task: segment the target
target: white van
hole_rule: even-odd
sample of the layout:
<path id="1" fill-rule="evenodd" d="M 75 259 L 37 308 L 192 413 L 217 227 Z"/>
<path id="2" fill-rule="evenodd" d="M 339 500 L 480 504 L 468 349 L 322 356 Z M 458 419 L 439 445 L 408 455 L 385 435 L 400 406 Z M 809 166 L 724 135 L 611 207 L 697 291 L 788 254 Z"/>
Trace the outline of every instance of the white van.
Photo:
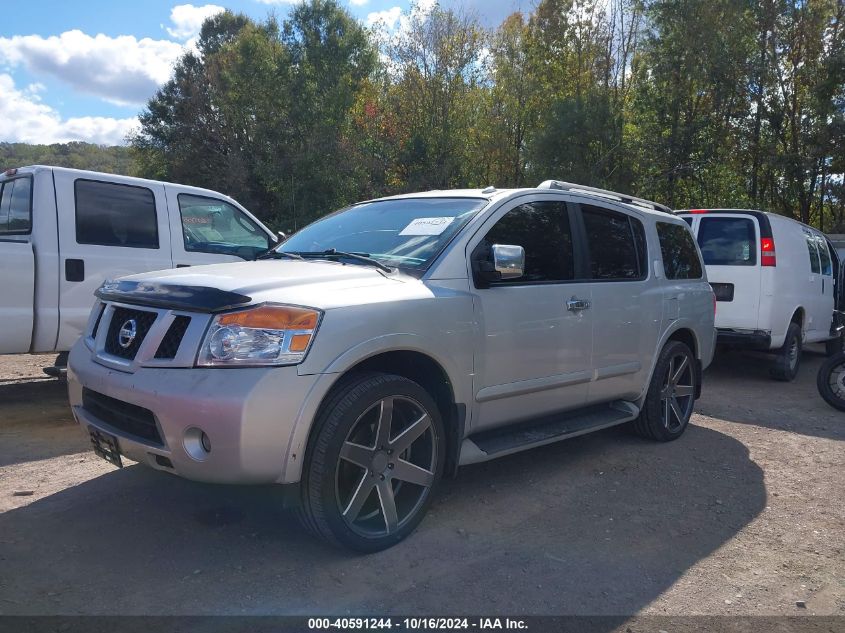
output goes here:
<path id="1" fill-rule="evenodd" d="M 94 293 L 105 279 L 160 269 L 252 259 L 278 242 L 276 236 L 236 201 L 220 193 L 199 188 L 123 176 L 47 166 L 29 166 L 0 173 L 0 317 L 0 354 L 64 352 L 70 348 L 83 331 L 95 300 Z"/>
<path id="2" fill-rule="evenodd" d="M 690 225 L 701 249 L 708 277 L 717 299 L 716 325 L 719 343 L 731 347 L 773 351 L 776 355 L 771 371 L 773 378 L 791 381 L 797 373 L 803 343 L 826 342 L 829 354 L 841 348 L 840 299 L 840 262 L 836 251 L 821 231 L 783 216 L 754 210 L 722 209 L 698 209 L 678 212 Z"/>

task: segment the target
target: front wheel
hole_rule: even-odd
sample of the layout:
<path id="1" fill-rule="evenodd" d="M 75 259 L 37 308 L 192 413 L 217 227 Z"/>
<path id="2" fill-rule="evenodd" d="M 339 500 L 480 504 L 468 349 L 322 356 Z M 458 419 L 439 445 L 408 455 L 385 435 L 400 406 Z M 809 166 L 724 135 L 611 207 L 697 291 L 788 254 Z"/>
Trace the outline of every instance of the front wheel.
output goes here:
<path id="1" fill-rule="evenodd" d="M 681 436 L 685 430 L 693 411 L 695 396 L 700 378 L 696 369 L 693 353 L 685 344 L 678 341 L 670 341 L 663 348 L 658 358 L 644 404 L 639 416 L 633 423 L 633 430 L 641 436 L 660 441 L 671 441 Z"/>
<path id="2" fill-rule="evenodd" d="M 841 411 L 845 411 L 845 353 L 840 353 L 826 360 L 821 366 L 817 375 L 817 389 L 824 400 L 831 406 Z"/>
<path id="3" fill-rule="evenodd" d="M 363 552 L 374 552 L 388 548 L 408 536 L 421 521 L 430 503 L 433 490 L 441 477 L 445 454 L 445 434 L 438 409 L 431 396 L 418 384 L 401 376 L 379 373 L 365 373 L 354 377 L 338 388 L 329 398 L 318 417 L 315 434 L 310 444 L 301 485 L 300 519 L 308 529 L 334 543 Z"/>
<path id="4" fill-rule="evenodd" d="M 776 353 L 775 358 L 770 370 L 770 375 L 776 380 L 788 382 L 794 380 L 798 372 L 802 350 L 802 334 L 801 327 L 794 322 L 789 324 L 783 346 Z"/>

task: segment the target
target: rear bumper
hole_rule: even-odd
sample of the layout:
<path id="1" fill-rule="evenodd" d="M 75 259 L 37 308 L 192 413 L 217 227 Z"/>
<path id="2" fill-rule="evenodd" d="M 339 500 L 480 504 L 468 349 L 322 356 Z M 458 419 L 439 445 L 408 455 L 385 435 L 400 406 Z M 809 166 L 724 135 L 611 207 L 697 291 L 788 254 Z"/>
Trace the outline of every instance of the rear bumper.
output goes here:
<path id="1" fill-rule="evenodd" d="M 770 350 L 772 345 L 771 333 L 763 330 L 738 330 L 722 328 L 717 328 L 717 343 L 723 345 L 728 345 L 739 348 L 757 350 Z"/>

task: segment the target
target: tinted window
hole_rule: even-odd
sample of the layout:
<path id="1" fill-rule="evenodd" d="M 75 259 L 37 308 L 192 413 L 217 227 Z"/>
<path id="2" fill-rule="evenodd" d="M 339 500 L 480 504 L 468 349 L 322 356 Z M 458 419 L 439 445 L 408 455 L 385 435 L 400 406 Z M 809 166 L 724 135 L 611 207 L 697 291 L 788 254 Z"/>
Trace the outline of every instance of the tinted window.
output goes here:
<path id="1" fill-rule="evenodd" d="M 31 231 L 31 179 L 26 177 L 6 181 L 2 186 L 2 193 L 0 193 L 0 233 L 27 233 Z"/>
<path id="2" fill-rule="evenodd" d="M 219 253 L 234 252 L 240 247 L 247 247 L 259 250 L 267 249 L 270 245 L 267 234 L 245 214 L 229 203 L 218 199 L 184 194 L 179 194 L 178 198 L 183 231 L 183 237 L 186 251 Z"/>
<path id="3" fill-rule="evenodd" d="M 821 273 L 824 275 L 832 275 L 832 268 L 831 259 L 826 240 L 820 236 L 816 236 L 820 258 L 821 268 Z"/>
<path id="4" fill-rule="evenodd" d="M 690 231 L 683 226 L 662 222 L 657 222 L 657 231 L 661 248 L 661 252 L 666 279 L 700 279 L 702 275 L 702 266 Z"/>
<path id="5" fill-rule="evenodd" d="M 819 255 L 816 242 L 813 235 L 805 232 L 805 237 L 809 254 L 811 268 L 811 272 L 816 274 L 820 273 Z"/>
<path id="6" fill-rule="evenodd" d="M 78 243 L 111 246 L 142 248 L 159 248 L 155 202 L 152 191 L 144 187 L 78 179 L 75 183 L 76 211 L 76 237 Z"/>
<path id="7" fill-rule="evenodd" d="M 640 252 L 645 256 L 645 241 L 641 223 L 636 220 L 631 221 L 627 215 L 590 205 L 581 205 L 582 212 L 590 254 L 590 271 L 592 279 L 636 279 L 641 277 L 645 270 L 644 259 L 640 257 Z M 635 231 L 632 224 L 638 225 L 639 240 L 635 235 Z"/>
<path id="8" fill-rule="evenodd" d="M 756 265 L 756 235 L 754 221 L 749 218 L 741 218 L 723 217 L 721 218 L 702 218 L 699 225 L 698 241 L 705 264 L 710 265 Z"/>
<path id="9" fill-rule="evenodd" d="M 388 265 L 417 270 L 425 270 L 449 242 L 488 201 L 477 198 L 460 198 L 430 197 L 387 200 L 362 203 L 334 213 L 309 225 L 289 238 L 277 250 L 283 252 L 309 252 L 333 250 L 369 254 L 372 258 Z"/>
<path id="10" fill-rule="evenodd" d="M 488 233 L 476 249 L 476 257 L 493 262 L 490 251 L 492 244 L 515 245 L 523 246 L 525 252 L 525 271 L 523 277 L 504 281 L 499 283 L 554 282 L 574 279 L 574 261 L 572 237 L 566 203 L 560 202 L 542 201 L 523 204 L 507 212 Z"/>
<path id="11" fill-rule="evenodd" d="M 692 226 L 693 218 L 689 216 L 686 216 L 682 218 L 689 226 Z"/>

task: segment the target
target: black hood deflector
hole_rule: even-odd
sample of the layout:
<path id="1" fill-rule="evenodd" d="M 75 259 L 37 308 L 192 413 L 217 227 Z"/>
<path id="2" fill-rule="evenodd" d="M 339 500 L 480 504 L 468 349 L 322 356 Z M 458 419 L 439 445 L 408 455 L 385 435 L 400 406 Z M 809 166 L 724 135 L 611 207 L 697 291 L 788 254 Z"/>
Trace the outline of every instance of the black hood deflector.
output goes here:
<path id="1" fill-rule="evenodd" d="M 94 294 L 102 300 L 136 305 L 210 313 L 235 308 L 251 302 L 251 298 L 241 294 L 209 287 L 173 285 L 140 281 L 106 281 Z"/>

